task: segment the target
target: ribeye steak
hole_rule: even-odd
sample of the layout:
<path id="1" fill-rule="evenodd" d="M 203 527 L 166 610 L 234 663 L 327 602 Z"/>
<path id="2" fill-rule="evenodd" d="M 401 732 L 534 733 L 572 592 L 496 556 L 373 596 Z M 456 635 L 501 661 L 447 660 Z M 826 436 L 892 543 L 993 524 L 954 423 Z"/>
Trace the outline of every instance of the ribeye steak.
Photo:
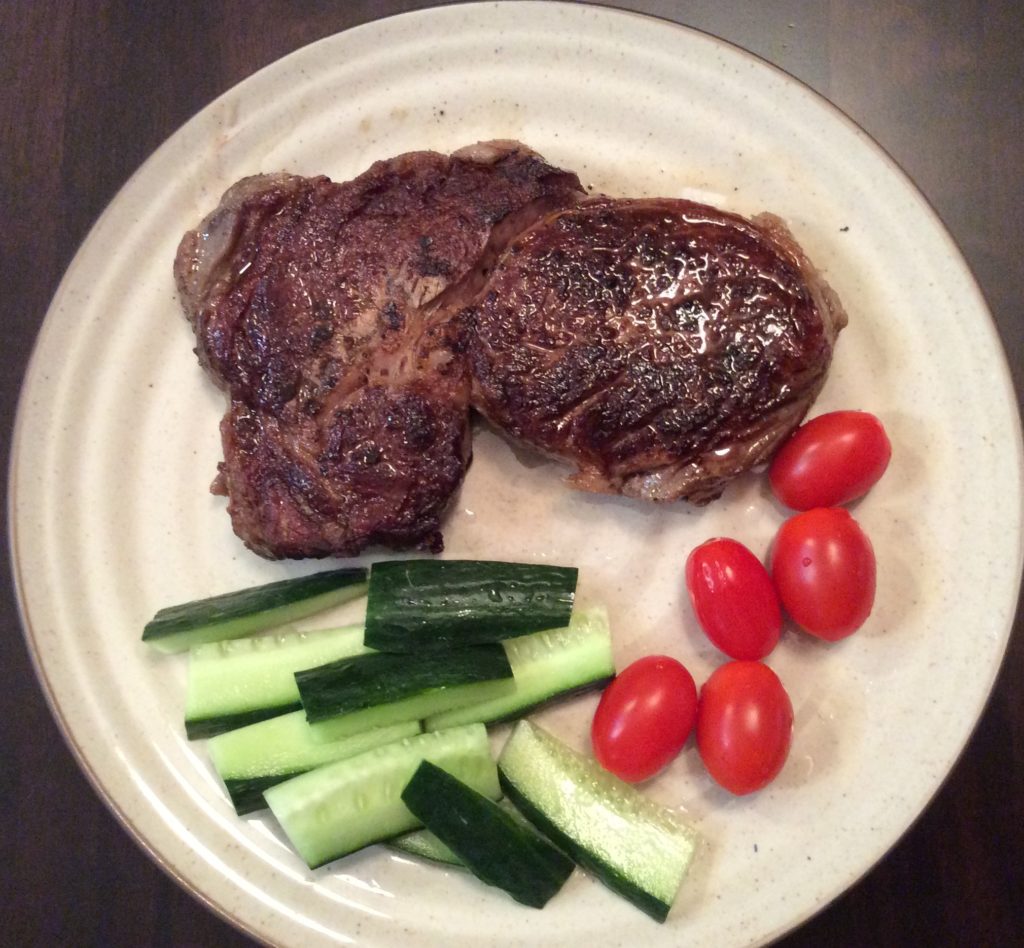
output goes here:
<path id="1" fill-rule="evenodd" d="M 471 457 L 468 427 L 470 385 L 465 361 L 453 339 L 451 315 L 476 297 L 486 273 L 508 240 L 547 213 L 575 202 L 583 195 L 576 175 L 554 169 L 518 142 L 489 142 L 448 155 L 421 151 L 379 162 L 347 184 L 283 174 L 260 175 L 242 180 L 227 191 L 217 209 L 182 239 L 174 266 L 179 294 L 196 334 L 199 360 L 230 400 L 221 428 L 224 457 L 213 490 L 227 495 L 234 530 L 252 550 L 267 557 L 352 556 L 371 545 L 441 549 L 440 521 Z"/>
<path id="2" fill-rule="evenodd" d="M 480 300 L 459 316 L 471 361 L 474 406 L 514 439 L 575 464 L 573 487 L 656 500 L 684 499 L 700 504 L 718 497 L 731 477 L 765 459 L 801 419 L 825 380 L 836 335 L 847 319 L 838 300 L 777 217 L 765 214 L 751 220 L 685 200 L 592 200 L 552 213 L 513 241 L 498 262 Z"/>

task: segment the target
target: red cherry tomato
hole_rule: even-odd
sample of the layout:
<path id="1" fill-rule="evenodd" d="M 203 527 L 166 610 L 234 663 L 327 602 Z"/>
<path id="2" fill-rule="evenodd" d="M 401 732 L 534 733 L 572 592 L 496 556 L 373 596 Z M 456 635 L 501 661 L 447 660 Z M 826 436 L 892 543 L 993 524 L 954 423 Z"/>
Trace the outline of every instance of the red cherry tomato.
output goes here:
<path id="1" fill-rule="evenodd" d="M 871 543 L 852 516 L 843 508 L 820 508 L 796 515 L 783 524 L 776 537 L 771 557 L 772 576 L 783 606 L 796 623 L 815 636 L 832 641 L 848 636 L 861 626 L 870 614 L 874 601 L 876 581 L 876 563 Z"/>
<path id="2" fill-rule="evenodd" d="M 890 460 L 892 446 L 878 417 L 863 411 L 837 411 L 813 418 L 796 430 L 775 455 L 769 470 L 769 480 L 774 493 L 783 504 L 795 510 L 840 506 L 861 497 L 881 478 Z"/>
<path id="3" fill-rule="evenodd" d="M 779 773 L 788 755 L 792 737 L 793 711 L 790 699 L 777 675 L 767 665 L 752 661 L 734 661 L 719 667 L 704 684 L 700 694 L 696 729 L 698 750 L 708 772 L 719 785 L 737 795 L 744 795 L 763 788 Z"/>
<path id="4" fill-rule="evenodd" d="M 753 553 L 737 541 L 726 538 L 717 538 L 705 542 L 691 552 L 686 563 L 686 582 L 692 606 L 700 624 L 713 644 L 733 659 L 757 660 L 766 657 L 778 642 L 781 629 L 781 614 L 778 597 L 767 570 Z"/>
<path id="5" fill-rule="evenodd" d="M 656 655 L 639 659 L 620 672 L 603 693 L 592 722 L 591 736 L 595 757 L 605 769 L 629 782 L 638 782 L 653 776 L 677 756 L 693 729 L 696 718 L 697 692 L 693 678 L 681 663 L 671 657 Z"/>

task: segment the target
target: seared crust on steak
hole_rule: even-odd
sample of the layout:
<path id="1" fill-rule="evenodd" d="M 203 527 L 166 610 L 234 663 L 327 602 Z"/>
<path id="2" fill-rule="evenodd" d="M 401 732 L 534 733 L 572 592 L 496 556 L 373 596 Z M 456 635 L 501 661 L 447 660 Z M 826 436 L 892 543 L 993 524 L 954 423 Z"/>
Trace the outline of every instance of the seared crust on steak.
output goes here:
<path id="1" fill-rule="evenodd" d="M 221 427 L 225 459 L 212 489 L 227 496 L 234 530 L 251 549 L 267 557 L 352 556 L 372 545 L 441 550 L 440 522 L 471 457 L 468 426 L 469 377 L 448 317 L 475 296 L 506 241 L 541 216 L 582 196 L 577 176 L 553 168 L 520 143 L 491 141 L 449 156 L 420 151 L 379 162 L 347 184 L 278 173 L 244 179 L 228 190 L 217 209 L 181 240 L 174 270 L 181 300 L 196 335 L 198 360 L 231 400 Z"/>
<path id="2" fill-rule="evenodd" d="M 211 490 L 226 495 L 233 528 L 250 548 L 266 557 L 353 556 L 371 546 L 441 550 L 441 521 L 471 459 L 468 420 L 471 405 L 514 439 L 575 465 L 571 486 L 652 500 L 708 503 L 737 474 L 765 460 L 803 417 L 824 381 L 846 312 L 781 220 L 766 213 L 750 220 L 690 201 L 586 199 L 575 174 L 554 168 L 519 142 L 482 142 L 454 153 L 414 152 L 381 162 L 346 184 L 280 173 L 245 178 L 227 191 L 218 207 L 181 241 L 174 268 L 181 301 L 196 334 L 199 361 L 230 401 L 221 426 L 224 460 Z"/>
<path id="3" fill-rule="evenodd" d="M 481 300 L 460 315 L 471 364 L 474 407 L 515 439 L 575 465 L 572 487 L 662 501 L 681 499 L 701 505 L 719 496 L 730 478 L 764 460 L 800 421 L 824 382 L 837 333 L 847 321 L 837 297 L 807 259 L 781 220 L 767 214 L 750 220 L 690 201 L 596 199 L 553 213 L 517 238 L 500 258 Z"/>

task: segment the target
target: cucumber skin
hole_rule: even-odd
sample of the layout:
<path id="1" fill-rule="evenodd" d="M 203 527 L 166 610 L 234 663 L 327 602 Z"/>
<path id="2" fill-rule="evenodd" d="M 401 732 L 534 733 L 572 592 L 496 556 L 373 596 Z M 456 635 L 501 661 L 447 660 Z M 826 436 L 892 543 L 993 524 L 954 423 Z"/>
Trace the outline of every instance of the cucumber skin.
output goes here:
<path id="1" fill-rule="evenodd" d="M 385 704 L 391 704 L 437 689 L 512 678 L 512 668 L 501 644 L 495 643 L 450 650 L 442 655 L 428 653 L 418 656 L 389 653 L 374 653 L 343 659 L 316 668 L 295 672 L 295 678 L 307 719 L 311 723 Z"/>
<path id="2" fill-rule="evenodd" d="M 525 817 L 577 863 L 592 873 L 611 889 L 635 905 L 658 922 L 664 922 L 671 908 L 671 904 L 643 889 L 615 867 L 597 856 L 566 833 L 542 810 L 534 804 L 526 794 L 502 767 L 503 750 L 498 763 L 500 785 L 505 795 Z M 520 730 L 524 730 L 530 735 L 529 740 L 559 748 L 586 770 L 600 774 L 603 781 L 621 784 L 622 792 L 640 801 L 645 800 L 636 788 L 622 782 L 603 771 L 597 763 L 569 749 L 555 738 L 526 720 L 522 720 L 508 740 L 512 741 Z M 692 848 L 684 861 L 679 881 L 688 869 L 692 854 Z M 691 846 L 695 835 L 691 830 L 683 830 L 691 838 Z M 657 806 L 645 801 L 644 806 Z"/>
<path id="3" fill-rule="evenodd" d="M 368 594 L 365 643 L 380 651 L 417 651 L 425 649 L 444 649 L 477 643 L 492 642 L 567 625 L 571 616 L 578 574 L 577 568 L 487 561 L 431 560 L 381 561 L 371 567 Z"/>
<path id="4" fill-rule="evenodd" d="M 228 778 L 223 781 L 225 788 L 238 816 L 242 816 L 267 808 L 263 792 L 271 787 L 306 772 L 305 770 L 298 770 L 291 773 L 247 778 Z"/>
<path id="5" fill-rule="evenodd" d="M 366 591 L 367 571 L 361 567 L 322 572 L 235 591 L 160 609 L 144 628 L 141 640 L 163 653 L 176 653 L 200 644 L 249 635 L 292 621 L 360 596 Z"/>
<path id="6" fill-rule="evenodd" d="M 395 702 L 371 707 L 309 723 L 313 740 L 319 743 L 328 743 L 371 728 L 409 721 L 422 721 L 467 705 L 490 701 L 497 693 L 512 689 L 513 678 L 501 678 L 433 689 Z M 443 728 L 435 727 L 431 731 L 447 730 L 458 725 Z M 474 719 L 464 723 L 480 723 Z"/>
<path id="7" fill-rule="evenodd" d="M 301 703 L 292 704 L 216 716 L 208 718 L 186 719 L 185 724 L 186 738 L 190 740 L 206 739 L 301 709 Z"/>
<path id="8" fill-rule="evenodd" d="M 195 646 L 190 650 L 186 694 L 185 730 L 189 740 L 206 738 L 300 709 L 301 703 L 294 676 L 296 670 L 368 652 L 362 644 L 363 628 L 358 625 L 304 632 L 294 631 L 222 641 Z M 254 689 L 259 693 L 256 699 L 250 694 Z M 253 708 L 253 700 L 263 702 Z"/>
<path id="9" fill-rule="evenodd" d="M 605 688 L 615 678 L 613 674 L 549 696 L 536 702 L 487 720 L 481 723 L 492 725 L 515 722 L 535 712 L 549 707 L 565 700 Z M 446 727 L 456 726 L 454 721 L 442 725 Z M 459 723 L 471 723 L 467 721 Z"/>
<path id="10" fill-rule="evenodd" d="M 541 837 L 526 829 L 497 805 L 441 768 L 423 760 L 402 793 L 402 800 L 414 815 L 462 860 L 469 870 L 484 882 L 502 889 L 522 904 L 541 909 L 562 887 L 574 869 L 574 863 Z"/>
<path id="11" fill-rule="evenodd" d="M 419 829 L 387 841 L 389 847 L 404 855 L 411 855 L 455 868 L 466 869 L 465 863 L 431 832 L 426 829 Z M 537 830 L 515 807 L 507 798 L 503 797 L 497 801 L 497 805 L 521 825 L 536 834 Z"/>
<path id="12" fill-rule="evenodd" d="M 614 674 L 593 680 L 575 687 L 554 693 L 535 702 L 517 707 L 511 710 L 494 714 L 478 710 L 476 705 L 469 705 L 442 712 L 428 717 L 423 722 L 425 731 L 436 731 L 471 723 L 482 723 L 486 725 L 495 725 L 515 722 L 535 712 L 560 703 L 565 700 L 605 688 L 615 678 Z M 492 702 L 488 701 L 485 706 L 489 706 Z"/>
<path id="13" fill-rule="evenodd" d="M 418 722 L 365 731 L 329 744 L 317 744 L 310 739 L 304 717 L 300 710 L 288 718 L 282 717 L 265 727 L 239 730 L 232 734 L 221 735 L 207 745 L 208 754 L 225 787 L 238 815 L 243 815 L 266 807 L 263 791 L 277 784 L 314 769 L 420 733 Z"/>
<path id="14" fill-rule="evenodd" d="M 665 921 L 671 906 L 641 890 L 613 868 L 597 859 L 556 826 L 545 814 L 535 807 L 499 769 L 499 782 L 504 793 L 527 819 L 577 863 L 600 878 L 606 885 L 660 923 Z"/>
<path id="15" fill-rule="evenodd" d="M 303 774 L 266 791 L 265 800 L 293 846 L 309 868 L 314 869 L 373 844 L 393 838 L 419 826 L 419 822 L 400 801 L 400 793 L 422 759 L 427 759 L 457 770 L 466 765 L 468 774 L 479 770 L 470 783 L 486 795 L 496 799 L 500 794 L 497 775 L 484 725 L 468 725 L 464 727 L 412 737 Z M 363 822 L 364 832 L 354 840 L 325 845 L 325 835 L 330 833 L 330 826 L 340 818 L 345 820 L 341 833 L 352 821 L 347 814 L 329 813 L 332 800 L 344 799 L 346 789 L 372 782 L 375 788 L 393 788 L 393 795 L 383 802 L 386 826 L 372 828 Z M 316 822 L 318 847 L 314 850 L 302 843 L 310 842 L 310 822 Z M 361 775 L 358 768 L 368 768 Z M 402 759 L 403 750 L 409 753 Z"/>
<path id="16" fill-rule="evenodd" d="M 424 721 L 424 730 L 437 730 L 475 722 L 494 724 L 517 720 L 536 710 L 586 692 L 603 688 L 614 678 L 615 670 L 607 613 L 604 607 L 596 606 L 588 609 L 574 611 L 568 628 L 543 632 L 504 641 L 516 683 L 516 690 L 507 697 L 491 699 L 432 715 Z M 537 688 L 535 668 L 545 665 L 544 660 L 528 656 L 548 636 L 569 640 L 562 650 L 551 650 L 555 663 L 564 664 L 570 654 L 576 659 L 575 673 L 585 664 L 588 675 L 603 672 L 599 677 L 577 682 L 568 688 L 552 691 L 545 686 L 541 691 Z M 520 651 L 525 652 L 527 657 L 521 657 Z"/>

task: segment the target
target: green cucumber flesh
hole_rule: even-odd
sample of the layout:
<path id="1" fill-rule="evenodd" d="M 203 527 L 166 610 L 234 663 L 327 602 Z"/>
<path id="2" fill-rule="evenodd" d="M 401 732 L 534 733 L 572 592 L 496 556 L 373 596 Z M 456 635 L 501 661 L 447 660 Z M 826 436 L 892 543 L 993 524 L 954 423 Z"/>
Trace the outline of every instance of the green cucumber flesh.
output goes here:
<path id="1" fill-rule="evenodd" d="M 239 816 L 266 807 L 262 792 L 270 787 L 320 766 L 357 755 L 373 748 L 421 733 L 416 721 L 368 730 L 331 743 L 312 741 L 304 714 L 301 710 L 215 736 L 207 743 L 207 751 Z"/>
<path id="2" fill-rule="evenodd" d="M 437 730 L 472 722 L 493 723 L 523 716 L 528 712 L 550 701 L 604 686 L 614 677 L 615 671 L 607 612 L 602 606 L 575 611 L 567 627 L 506 640 L 503 644 L 513 672 L 515 686 L 491 697 L 428 717 L 424 722 L 425 730 Z"/>
<path id="3" fill-rule="evenodd" d="M 462 706 L 489 702 L 506 696 L 514 690 L 514 682 L 511 677 L 489 681 L 432 689 L 415 696 L 396 702 L 374 706 L 309 724 L 311 739 L 320 742 L 330 742 L 367 729 L 405 721 L 430 719 Z"/>
<path id="4" fill-rule="evenodd" d="M 387 841 L 387 845 L 398 852 L 461 868 L 466 866 L 459 857 L 431 831 L 425 828 L 412 831 Z M 530 832 L 537 833 L 536 829 L 515 807 L 507 798 L 503 797 L 497 801 L 497 805 Z"/>
<path id="5" fill-rule="evenodd" d="M 295 679 L 307 720 L 315 722 L 378 706 L 390 705 L 411 699 L 435 696 L 444 697 L 445 690 L 456 686 L 512 679 L 512 668 L 500 642 L 449 650 L 443 653 L 425 652 L 415 655 L 373 653 L 340 660 L 318 667 L 296 672 Z"/>
<path id="6" fill-rule="evenodd" d="M 443 769 L 426 760 L 419 766 L 400 796 L 412 813 L 460 858 L 473 874 L 488 884 L 501 888 L 521 904 L 542 908 L 562 887 L 574 869 L 574 863 L 543 838 L 525 828 L 496 804 Z"/>
<path id="7" fill-rule="evenodd" d="M 264 791 L 266 802 L 299 855 L 313 869 L 373 843 L 392 838 L 421 825 L 401 800 L 402 791 L 423 759 L 441 766 L 492 800 L 501 795 L 485 726 L 477 724 L 408 738 L 305 773 Z"/>
<path id="8" fill-rule="evenodd" d="M 167 653 L 179 652 L 200 644 L 247 636 L 292 622 L 364 595 L 367 589 L 366 570 L 361 568 L 328 571 L 236 591 L 161 609 L 143 630 L 143 640 L 159 651 Z"/>
<path id="9" fill-rule="evenodd" d="M 428 830 L 421 829 L 393 838 L 386 843 L 389 847 L 405 855 L 410 855 L 449 866 L 465 868 L 464 863 L 455 853 L 434 834 Z"/>
<path id="10" fill-rule="evenodd" d="M 658 804 L 525 719 L 517 724 L 499 756 L 499 774 L 503 791 L 519 810 L 560 848 L 609 887 L 658 921 L 664 921 L 691 863 L 696 847 L 696 834 L 676 812 Z"/>
<path id="11" fill-rule="evenodd" d="M 573 604 L 578 572 L 575 568 L 485 561 L 406 560 L 377 562 L 371 567 L 367 606 L 366 644 L 381 651 L 407 652 L 428 649 L 438 650 L 485 642 L 493 642 L 568 625 Z"/>
<path id="12" fill-rule="evenodd" d="M 363 626 L 347 627 L 304 632 L 294 631 L 205 644 L 193 648 L 189 654 L 185 717 L 186 734 L 191 739 L 208 737 L 300 708 L 301 702 L 294 675 L 301 670 L 369 652 L 363 644 Z"/>

